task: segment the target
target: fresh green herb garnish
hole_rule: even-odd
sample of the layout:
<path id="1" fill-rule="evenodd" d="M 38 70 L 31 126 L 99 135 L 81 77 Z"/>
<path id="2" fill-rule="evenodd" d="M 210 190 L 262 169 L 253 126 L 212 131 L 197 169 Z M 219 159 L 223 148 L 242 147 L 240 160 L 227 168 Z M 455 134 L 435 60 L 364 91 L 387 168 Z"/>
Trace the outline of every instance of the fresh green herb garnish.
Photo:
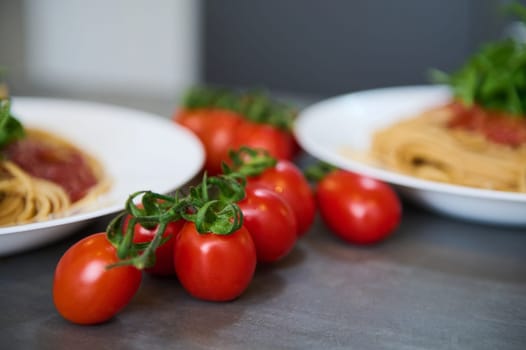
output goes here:
<path id="1" fill-rule="evenodd" d="M 10 101 L 6 99 L 0 101 L 0 149 L 4 147 L 11 142 L 18 139 L 22 138 L 25 134 L 24 129 L 22 125 L 10 112 Z"/>
<path id="2" fill-rule="evenodd" d="M 466 64 L 457 71 L 451 74 L 447 74 L 441 71 L 435 70 L 430 73 L 434 82 L 447 84 L 451 87 L 454 97 L 469 106 L 476 104 L 486 109 L 505 112 L 514 115 L 526 118 L 526 44 L 509 38 L 486 44 L 466 62 Z M 519 17 L 522 23 L 526 24 L 526 8 L 517 3 L 510 5 L 509 10 Z"/>

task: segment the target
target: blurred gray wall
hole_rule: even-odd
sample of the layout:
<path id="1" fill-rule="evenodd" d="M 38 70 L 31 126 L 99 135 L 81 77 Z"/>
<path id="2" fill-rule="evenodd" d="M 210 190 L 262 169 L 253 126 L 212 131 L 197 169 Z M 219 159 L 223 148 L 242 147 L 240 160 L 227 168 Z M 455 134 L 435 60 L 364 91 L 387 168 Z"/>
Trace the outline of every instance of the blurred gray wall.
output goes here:
<path id="1" fill-rule="evenodd" d="M 125 25 L 141 33 L 144 23 L 162 22 L 146 42 L 138 40 L 133 49 L 143 54 L 138 62 L 132 54 L 129 61 L 140 68 L 152 69 L 152 75 L 140 75 L 143 80 L 155 77 L 161 71 L 175 81 L 178 76 L 172 66 L 176 64 L 169 59 L 161 61 L 164 65 L 157 65 L 159 56 L 170 54 L 176 59 L 187 53 L 188 47 L 176 41 L 196 42 L 197 51 L 195 60 L 197 81 L 237 87 L 262 87 L 278 92 L 320 97 L 375 87 L 428 83 L 428 70 L 433 67 L 448 71 L 457 68 L 481 43 L 501 36 L 511 20 L 500 13 L 507 0 L 202 0 L 165 0 L 161 1 L 133 0 L 112 1 L 106 5 L 103 0 L 98 0 L 89 7 L 116 14 L 106 26 L 100 27 L 95 20 L 88 27 L 91 36 L 94 30 L 101 37 L 104 50 L 93 48 L 94 64 L 102 62 L 100 55 L 106 55 L 109 62 L 114 55 L 108 51 L 112 36 L 111 27 L 117 31 Z M 76 6 L 83 9 L 91 3 L 80 0 L 70 0 L 65 7 L 60 0 L 0 0 L 0 65 L 8 66 L 11 91 L 16 95 L 44 95 L 101 100 L 167 113 L 178 99 L 169 90 L 152 89 L 136 83 L 124 85 L 140 88 L 133 94 L 117 87 L 110 91 L 102 90 L 109 85 L 103 81 L 100 88 L 80 89 L 83 79 L 77 79 L 70 87 L 59 86 L 60 75 L 48 77 L 47 85 L 38 85 L 28 74 L 30 63 L 31 36 L 27 29 L 31 27 L 30 4 L 47 10 L 50 4 L 61 9 L 56 15 L 65 22 L 56 27 L 72 35 L 73 42 L 82 45 L 83 34 L 68 27 L 68 13 Z M 187 19 L 185 13 L 193 13 L 195 3 L 196 26 L 176 35 L 181 29 L 169 24 Z M 125 41 L 134 40 L 121 32 L 115 50 Z M 64 68 L 76 64 L 73 56 L 57 58 L 66 60 Z M 154 14 L 172 13 L 162 21 Z M 150 51 L 151 42 L 163 50 Z M 100 69 L 112 69 L 108 64 Z M 130 14 L 138 16 L 132 21 Z M 144 12 L 145 5 L 151 11 Z M 88 77 L 94 79 L 88 70 Z"/>
<path id="2" fill-rule="evenodd" d="M 206 0 L 204 4 L 204 35 L 203 39 L 204 79 L 210 83 L 235 86 L 259 86 L 277 90 L 319 95 L 331 95 L 356 90 L 387 86 L 429 83 L 428 72 L 431 67 L 449 71 L 459 66 L 467 56 L 483 42 L 500 36 L 509 19 L 502 16 L 501 9 L 509 1 L 497 0 L 367 0 L 273 0 L 261 1 L 227 0 L 218 1 Z"/>
<path id="3" fill-rule="evenodd" d="M 181 93 L 197 82 L 201 67 L 198 47 L 200 39 L 200 0 L 110 0 L 0 0 L 0 67 L 7 68 L 7 79 L 12 95 L 44 96 L 90 100 L 120 104 L 170 115 Z"/>

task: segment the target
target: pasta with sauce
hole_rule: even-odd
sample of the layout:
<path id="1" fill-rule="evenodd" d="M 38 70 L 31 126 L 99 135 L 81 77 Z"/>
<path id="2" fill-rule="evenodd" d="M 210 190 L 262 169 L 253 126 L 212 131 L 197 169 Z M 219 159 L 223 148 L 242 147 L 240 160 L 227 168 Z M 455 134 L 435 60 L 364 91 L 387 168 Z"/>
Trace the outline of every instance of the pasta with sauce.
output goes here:
<path id="1" fill-rule="evenodd" d="M 97 195 L 107 190 L 109 186 L 109 181 L 105 176 L 101 164 L 95 159 L 60 137 L 41 130 L 27 129 L 24 137 L 11 142 L 4 147 L 0 164 L 0 226 L 6 226 L 46 220 L 73 210 L 78 207 L 94 200 Z"/>
<path id="2" fill-rule="evenodd" d="M 429 110 L 418 116 L 404 120 L 378 132 L 374 136 L 372 142 L 372 149 L 373 157 L 388 168 L 413 176 L 429 180 L 478 188 L 514 192 L 526 192 L 526 142 L 517 144 L 509 144 L 503 140 L 499 142 L 489 139 L 483 133 L 460 127 L 453 127 L 452 124 L 459 112 L 459 105 L 450 104 L 445 106 Z"/>

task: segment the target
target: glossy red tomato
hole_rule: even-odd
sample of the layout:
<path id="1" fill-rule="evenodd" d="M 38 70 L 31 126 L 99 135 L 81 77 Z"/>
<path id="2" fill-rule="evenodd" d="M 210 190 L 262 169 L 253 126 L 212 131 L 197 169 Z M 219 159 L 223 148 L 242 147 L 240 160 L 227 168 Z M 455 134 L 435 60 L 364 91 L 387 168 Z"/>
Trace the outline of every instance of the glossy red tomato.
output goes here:
<path id="1" fill-rule="evenodd" d="M 316 204 L 313 192 L 308 182 L 299 168 L 293 163 L 283 159 L 278 161 L 275 167 L 265 170 L 262 174 L 248 179 L 249 182 L 258 184 L 271 189 L 278 193 L 288 202 L 292 209 L 296 218 L 297 226 L 297 233 L 298 237 L 303 236 L 311 226 L 314 220 L 316 212 Z"/>
<path id="2" fill-rule="evenodd" d="M 105 233 L 97 233 L 84 238 L 69 248 L 61 258 L 56 267 L 53 284 L 53 298 L 56 309 L 65 319 L 78 324 L 95 324 L 104 322 L 110 319 L 128 304 L 139 289 L 142 277 L 141 271 L 132 266 L 124 266 L 107 269 L 108 265 L 117 262 L 116 250 L 107 239 Z"/>
<path id="3" fill-rule="evenodd" d="M 195 133 L 201 141 L 205 149 L 206 156 L 205 165 L 205 169 L 209 175 L 216 175 L 222 172 L 221 166 L 222 162 L 229 160 L 228 152 L 233 146 L 235 138 L 238 128 L 245 123 L 244 118 L 237 114 L 228 110 L 214 109 L 198 109 L 196 110 L 183 110 L 176 114 L 173 119 L 176 122 L 187 127 Z"/>
<path id="4" fill-rule="evenodd" d="M 208 233 L 201 234 L 197 231 L 194 222 L 186 222 L 176 239 L 174 247 L 174 263 L 177 276 L 184 289 L 191 295 L 197 298 L 210 301 L 227 301 L 235 299 L 243 293 L 250 283 L 254 274 L 257 260 L 255 246 L 253 241 L 247 229 L 243 227 L 231 234 L 223 235 Z"/>
<path id="5" fill-rule="evenodd" d="M 249 147 L 255 149 L 263 149 L 269 152 L 270 155 L 278 159 L 284 159 L 291 160 L 297 151 L 296 145 L 293 137 L 291 133 L 278 129 L 278 128 L 268 124 L 262 124 L 250 122 L 247 121 L 238 127 L 233 143 L 234 149 L 238 149 L 243 146 Z"/>
<path id="6" fill-rule="evenodd" d="M 246 188 L 246 197 L 241 201 L 238 204 L 242 211 L 244 220 L 244 225 L 250 233 L 255 243 L 258 262 L 271 263 L 279 260 L 286 256 L 293 248 L 297 240 L 297 230 L 296 219 L 292 210 L 288 203 L 279 195 L 270 189 L 258 186 L 254 184 L 248 184 Z"/>
<path id="7" fill-rule="evenodd" d="M 179 220 L 174 222 L 170 222 L 167 226 L 163 234 L 163 238 L 168 238 L 168 241 L 159 246 L 155 252 L 156 261 L 154 267 L 146 268 L 145 271 L 154 275 L 160 275 L 165 276 L 170 275 L 174 275 L 175 271 L 173 263 L 173 247 L 175 240 L 175 238 L 184 224 L 184 220 Z M 158 225 L 150 229 L 144 227 L 139 224 L 135 224 L 133 242 L 136 243 L 143 243 L 150 242 L 155 236 L 158 230 Z"/>
<path id="8" fill-rule="evenodd" d="M 317 199 L 321 216 L 334 234 L 346 241 L 361 244 L 372 244 L 382 240 L 391 234 L 400 223 L 402 210 L 402 206 L 397 194 L 390 186 L 383 182 L 343 170 L 336 170 L 323 177 L 317 184 Z"/>

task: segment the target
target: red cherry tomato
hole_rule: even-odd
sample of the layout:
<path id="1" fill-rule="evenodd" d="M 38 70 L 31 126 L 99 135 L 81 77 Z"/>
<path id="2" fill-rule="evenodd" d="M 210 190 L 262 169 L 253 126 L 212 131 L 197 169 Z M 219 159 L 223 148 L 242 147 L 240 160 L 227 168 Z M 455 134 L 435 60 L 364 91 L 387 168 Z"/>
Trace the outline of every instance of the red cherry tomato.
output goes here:
<path id="1" fill-rule="evenodd" d="M 282 159 L 291 160 L 297 151 L 294 139 L 291 133 L 278 129 L 278 128 L 268 124 L 260 124 L 247 121 L 238 127 L 233 143 L 233 148 L 238 149 L 243 146 L 249 147 L 255 149 L 263 149 L 269 152 L 270 155 L 278 159 Z"/>
<path id="2" fill-rule="evenodd" d="M 110 319 L 128 304 L 136 293 L 140 285 L 142 277 L 141 271 L 130 266 L 115 267 L 107 270 L 108 265 L 118 262 L 115 249 L 107 239 L 105 233 L 97 233 L 84 238 L 69 248 L 61 258 L 58 263 L 55 271 L 53 285 L 53 298 L 56 309 L 65 319 L 78 324 L 95 324 L 104 322 Z"/>
<path id="3" fill-rule="evenodd" d="M 296 218 L 297 226 L 297 233 L 298 237 L 303 236 L 311 226 L 314 220 L 316 212 L 316 202 L 311 187 L 301 171 L 294 163 L 283 159 L 278 161 L 275 167 L 267 169 L 261 174 L 255 177 L 249 178 L 248 181 L 271 189 L 278 193 L 288 202 L 292 209 Z"/>
<path id="4" fill-rule="evenodd" d="M 241 201 L 238 204 L 242 211 L 244 220 L 243 222 L 253 239 L 255 244 L 258 262 L 271 263 L 279 260 L 286 256 L 293 248 L 297 240 L 297 229 L 296 220 L 294 213 L 289 205 L 280 195 L 269 189 L 252 184 L 248 184 L 246 188 L 246 197 Z"/>
<path id="5" fill-rule="evenodd" d="M 173 115 L 172 120 L 177 123 L 186 127 L 196 134 L 200 139 L 207 125 L 206 121 L 210 115 L 216 114 L 215 110 L 209 109 L 186 109 L 182 108 L 184 109 L 177 110 L 175 114 Z"/>
<path id="6" fill-rule="evenodd" d="M 168 241 L 159 246 L 155 252 L 155 265 L 149 268 L 146 268 L 145 271 L 154 275 L 166 276 L 175 274 L 175 271 L 173 263 L 173 247 L 175 240 L 175 238 L 185 222 L 182 220 L 172 222 L 168 223 L 163 234 L 163 238 L 168 238 Z M 158 225 L 150 229 L 144 227 L 139 224 L 135 224 L 133 242 L 136 243 L 143 243 L 150 242 L 155 236 L 158 230 Z"/>
<path id="7" fill-rule="evenodd" d="M 238 128 L 245 123 L 244 118 L 237 114 L 228 110 L 214 109 L 199 109 L 195 110 L 182 110 L 173 117 L 174 121 L 192 130 L 201 141 L 205 149 L 206 156 L 205 165 L 205 169 L 209 175 L 216 175 L 222 172 L 221 163 L 229 160 L 228 152 L 232 148 Z"/>
<path id="8" fill-rule="evenodd" d="M 209 233 L 202 234 L 197 231 L 194 222 L 186 222 L 176 239 L 174 246 L 174 264 L 177 276 L 184 289 L 191 295 L 197 298 L 210 301 L 227 301 L 235 299 L 243 293 L 250 283 L 254 275 L 256 264 L 256 252 L 253 240 L 246 228 L 242 227 L 238 230 L 230 234 L 224 235 Z"/>
<path id="9" fill-rule="evenodd" d="M 386 183 L 364 176 L 342 170 L 335 170 L 324 177 L 318 182 L 316 195 L 321 217 L 334 234 L 346 241 L 359 244 L 371 244 L 381 241 L 391 234 L 400 223 L 402 210 L 401 202 L 395 191 Z"/>

